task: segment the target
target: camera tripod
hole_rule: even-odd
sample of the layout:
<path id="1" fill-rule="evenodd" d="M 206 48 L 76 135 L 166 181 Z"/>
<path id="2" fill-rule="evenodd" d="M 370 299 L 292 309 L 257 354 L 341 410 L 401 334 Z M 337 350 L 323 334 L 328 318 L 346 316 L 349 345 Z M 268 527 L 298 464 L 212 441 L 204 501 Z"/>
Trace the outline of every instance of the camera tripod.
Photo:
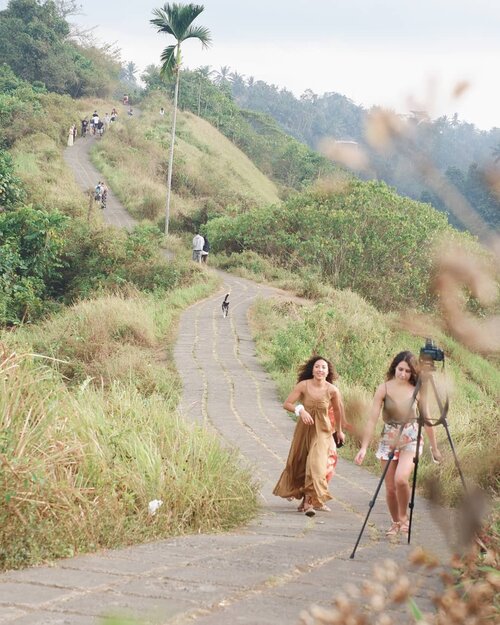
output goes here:
<path id="1" fill-rule="evenodd" d="M 402 422 L 394 446 L 391 450 L 373 497 L 369 502 L 369 509 L 349 559 L 354 559 L 356 551 L 376 500 L 396 451 L 397 447 L 405 426 L 409 423 L 413 405 L 416 400 L 420 390 L 425 394 L 430 384 L 436 400 L 440 413 L 439 419 L 430 421 L 424 414 L 419 414 L 415 456 L 413 460 L 414 467 L 409 508 L 408 544 L 410 543 L 416 487 L 419 460 L 423 426 L 432 426 L 442 425 L 445 429 L 456 467 L 466 494 L 467 488 L 447 423 L 447 416 L 449 408 L 449 401 L 448 397 L 443 401 L 438 392 L 433 375 L 435 368 L 432 360 L 421 360 L 421 370 L 418 376 L 414 391 L 411 398 L 407 419 Z"/>

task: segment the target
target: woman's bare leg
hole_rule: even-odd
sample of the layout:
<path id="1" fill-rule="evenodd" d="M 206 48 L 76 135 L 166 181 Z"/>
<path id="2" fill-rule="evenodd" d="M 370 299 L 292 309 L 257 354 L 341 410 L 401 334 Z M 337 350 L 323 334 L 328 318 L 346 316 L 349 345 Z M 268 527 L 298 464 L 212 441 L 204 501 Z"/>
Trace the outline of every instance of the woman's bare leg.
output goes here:
<path id="1" fill-rule="evenodd" d="M 395 488 L 396 492 L 398 515 L 398 520 L 403 523 L 408 519 L 408 507 L 410 496 L 410 490 L 409 479 L 414 465 L 413 461 L 414 453 L 407 451 L 400 451 L 399 457 L 394 477 Z"/>
<path id="2" fill-rule="evenodd" d="M 390 460 L 392 461 L 382 460 L 381 461 L 382 470 L 384 470 L 387 462 L 391 463 L 387 471 L 385 478 L 386 500 L 391 517 L 393 521 L 399 521 L 399 511 L 397 495 L 395 483 L 395 475 L 398 463 L 398 461 Z"/>

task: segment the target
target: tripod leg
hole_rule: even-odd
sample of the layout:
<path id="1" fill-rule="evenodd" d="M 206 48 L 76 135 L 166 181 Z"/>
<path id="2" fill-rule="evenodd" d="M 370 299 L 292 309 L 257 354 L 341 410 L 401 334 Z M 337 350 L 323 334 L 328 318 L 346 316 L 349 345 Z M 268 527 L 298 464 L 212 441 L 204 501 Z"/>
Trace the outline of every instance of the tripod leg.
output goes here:
<path id="1" fill-rule="evenodd" d="M 465 493 L 469 492 L 468 491 L 462 470 L 461 469 L 455 449 L 447 423 L 446 418 L 444 418 L 441 422 L 445 429 L 450 447 L 453 455 L 455 464 L 462 483 L 463 488 Z"/>
<path id="2" fill-rule="evenodd" d="M 461 480 L 465 493 L 468 493 L 467 488 L 463 473 L 460 466 L 453 442 L 449 430 L 447 421 L 448 401 L 443 405 L 441 398 L 439 394 L 433 377 L 431 376 L 430 378 L 434 394 L 436 398 L 440 412 L 440 417 L 436 424 L 436 425 L 441 424 L 444 426 L 457 470 Z"/>
<path id="3" fill-rule="evenodd" d="M 392 450 L 389 455 L 388 460 L 385 467 L 373 496 L 373 497 L 369 502 L 369 508 L 363 524 L 352 552 L 349 559 L 354 559 L 356 551 L 369 518 L 369 517 L 374 506 L 384 480 L 394 456 L 394 450 Z"/>
<path id="4" fill-rule="evenodd" d="M 415 497 L 417 478 L 418 466 L 419 462 L 420 450 L 420 444 L 422 436 L 422 422 L 423 420 L 421 416 L 418 421 L 417 444 L 414 460 L 413 461 L 415 466 L 414 467 L 412 485 L 410 502 L 409 503 L 409 508 L 410 512 L 409 516 L 408 533 L 408 543 L 410 545 L 413 514 Z"/>

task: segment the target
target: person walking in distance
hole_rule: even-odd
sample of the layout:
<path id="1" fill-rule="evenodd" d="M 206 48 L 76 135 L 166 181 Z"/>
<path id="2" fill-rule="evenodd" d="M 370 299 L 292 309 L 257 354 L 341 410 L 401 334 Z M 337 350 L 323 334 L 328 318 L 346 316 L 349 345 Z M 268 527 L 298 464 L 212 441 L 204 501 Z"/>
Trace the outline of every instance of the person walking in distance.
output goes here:
<path id="1" fill-rule="evenodd" d="M 67 146 L 69 147 L 73 146 L 74 142 L 75 132 L 75 126 L 73 125 L 69 128 L 67 142 Z"/>
<path id="2" fill-rule="evenodd" d="M 106 207 L 106 206 L 108 191 L 107 185 L 103 182 L 100 183 L 101 191 L 101 208 L 103 211 Z"/>
<path id="3" fill-rule="evenodd" d="M 201 264 L 201 260 L 204 243 L 204 237 L 197 231 L 196 235 L 193 237 L 192 244 L 192 260 Z"/>
<path id="4" fill-rule="evenodd" d="M 208 260 L 209 250 L 210 252 L 210 246 L 209 241 L 206 235 L 204 235 L 204 243 L 202 251 L 201 261 L 205 264 L 207 264 Z"/>
<path id="5" fill-rule="evenodd" d="M 364 459 L 379 417 L 381 412 L 384 424 L 376 456 L 381 461 L 382 469 L 385 469 L 387 462 L 392 462 L 385 476 L 386 499 L 392 522 L 386 533 L 387 536 L 394 536 L 401 532 L 407 534 L 409 529 L 408 510 L 410 495 L 409 478 L 413 468 L 413 460 L 417 449 L 418 413 L 426 418 L 428 414 L 428 410 L 419 393 L 413 402 L 413 397 L 418 375 L 416 358 L 410 351 L 402 351 L 394 357 L 386 374 L 386 381 L 377 387 L 363 436 L 361 447 L 355 458 L 356 464 L 361 465 Z M 442 458 L 437 446 L 434 429 L 429 426 L 424 426 L 430 441 L 433 457 L 437 462 Z M 393 449 L 394 453 L 392 460 L 388 459 Z"/>
<path id="6" fill-rule="evenodd" d="M 282 406 L 290 412 L 294 412 L 298 418 L 285 467 L 273 491 L 274 495 L 289 499 L 305 499 L 299 508 L 308 516 L 314 516 L 316 510 L 329 511 L 326 502 L 331 499 L 327 481 L 327 464 L 333 431 L 328 413 L 330 404 L 337 415 L 343 414 L 340 392 L 332 383 L 337 376 L 333 365 L 325 358 L 315 354 L 299 370 L 297 383 Z M 337 432 L 340 441 L 344 441 L 344 434 L 339 422 Z"/>

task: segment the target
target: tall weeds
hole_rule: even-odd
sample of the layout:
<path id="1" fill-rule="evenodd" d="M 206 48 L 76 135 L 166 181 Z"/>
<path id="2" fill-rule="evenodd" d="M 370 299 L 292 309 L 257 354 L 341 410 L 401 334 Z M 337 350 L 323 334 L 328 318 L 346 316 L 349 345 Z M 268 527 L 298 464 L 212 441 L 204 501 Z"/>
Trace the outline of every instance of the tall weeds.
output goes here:
<path id="1" fill-rule="evenodd" d="M 151 296 L 108 296 L 77 304 L 39 326 L 5 336 L 0 363 L 0 502 L 0 568 L 15 568 L 79 552 L 143 541 L 188 532 L 226 529 L 245 521 L 256 509 L 256 487 L 249 472 L 239 467 L 238 458 L 208 433 L 185 423 L 176 411 L 180 389 L 170 356 L 170 342 L 178 311 L 213 288 L 214 280 L 173 291 L 163 298 Z M 148 501 L 161 498 L 163 505 L 154 517 L 148 513 Z"/>

